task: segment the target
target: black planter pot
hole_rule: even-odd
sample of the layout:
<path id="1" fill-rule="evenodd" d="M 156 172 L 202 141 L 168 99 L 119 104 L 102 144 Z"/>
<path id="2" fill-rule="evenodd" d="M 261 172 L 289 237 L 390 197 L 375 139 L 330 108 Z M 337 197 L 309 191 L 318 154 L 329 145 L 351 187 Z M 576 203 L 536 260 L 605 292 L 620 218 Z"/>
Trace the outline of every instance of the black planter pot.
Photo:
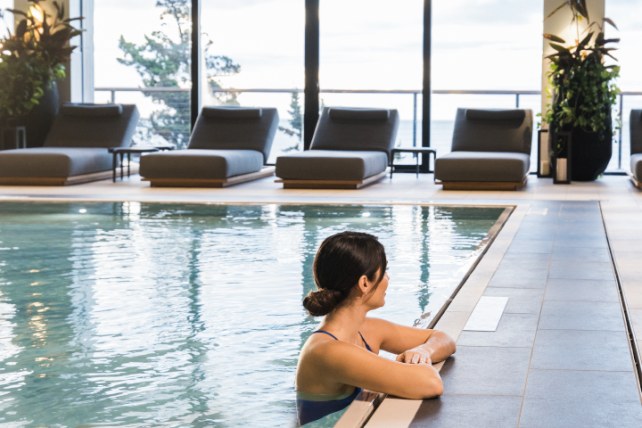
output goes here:
<path id="1" fill-rule="evenodd" d="M 51 85 L 45 85 L 43 97 L 39 100 L 39 104 L 34 107 L 27 116 L 23 117 L 21 121 L 26 128 L 27 132 L 27 147 L 39 147 L 43 146 L 48 133 L 59 110 L 59 94 L 57 85 L 55 79 Z"/>
<path id="2" fill-rule="evenodd" d="M 572 134 L 572 149 L 571 154 L 572 164 L 571 177 L 572 181 L 594 181 L 605 171 L 610 161 L 612 154 L 612 125 L 610 117 L 605 124 L 607 129 L 603 132 L 586 132 L 578 128 L 569 129 Z"/>
<path id="3" fill-rule="evenodd" d="M 44 94 L 39 100 L 39 104 L 35 106 L 26 116 L 15 118 L 0 118 L 0 123 L 3 125 L 9 122 L 26 128 L 27 143 L 27 147 L 39 147 L 43 146 L 48 133 L 59 110 L 59 95 L 57 86 L 55 81 L 50 85 L 45 85 Z"/>

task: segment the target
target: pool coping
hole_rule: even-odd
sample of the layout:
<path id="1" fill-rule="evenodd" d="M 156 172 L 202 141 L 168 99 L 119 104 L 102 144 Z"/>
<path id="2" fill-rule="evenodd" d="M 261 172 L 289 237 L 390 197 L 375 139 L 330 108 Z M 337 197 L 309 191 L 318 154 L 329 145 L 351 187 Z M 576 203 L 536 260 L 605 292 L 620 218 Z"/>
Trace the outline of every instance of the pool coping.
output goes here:
<path id="1" fill-rule="evenodd" d="M 383 393 L 376 394 L 368 391 L 368 400 L 359 400 L 352 403 L 334 427 L 339 428 L 383 428 L 408 427 L 423 400 L 412 400 L 393 398 Z M 517 211 L 524 211 L 517 226 L 513 232 L 513 237 L 516 232 L 523 217 L 530 208 L 530 204 L 503 204 L 497 205 L 505 208 L 478 247 L 484 247 L 458 285 L 454 287 L 450 297 L 443 304 L 435 316 L 424 328 L 430 329 L 435 328 L 446 332 L 456 341 L 464 327 L 465 323 L 475 306 L 476 302 L 483 293 L 483 289 L 474 304 L 469 308 L 468 315 L 461 325 L 454 329 L 442 328 L 440 322 L 458 296 L 460 291 L 466 286 L 478 267 L 484 260 L 494 246 L 496 240 Z M 435 368 L 440 371 L 444 362 L 435 364 Z M 494 271 L 503 257 L 503 252 L 500 258 L 496 257 L 496 264 Z M 508 248 L 510 242 L 505 244 L 504 253 Z M 490 281 L 492 274 L 487 278 Z"/>

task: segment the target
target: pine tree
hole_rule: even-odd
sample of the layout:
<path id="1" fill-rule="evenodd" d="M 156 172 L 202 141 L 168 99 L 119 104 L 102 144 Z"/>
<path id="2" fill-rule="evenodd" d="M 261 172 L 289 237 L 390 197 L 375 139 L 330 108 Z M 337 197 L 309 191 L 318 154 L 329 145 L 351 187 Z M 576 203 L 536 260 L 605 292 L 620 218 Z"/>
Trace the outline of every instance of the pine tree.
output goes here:
<path id="1" fill-rule="evenodd" d="M 172 88 L 189 88 L 191 60 L 191 35 L 190 2 L 186 0 L 157 0 L 156 6 L 164 9 L 160 16 L 162 29 L 145 36 L 145 42 L 139 45 L 128 42 L 121 35 L 119 45 L 124 57 L 117 59 L 120 63 L 134 68 L 142 78 L 145 87 Z M 153 92 L 144 94 L 162 107 L 152 113 L 149 119 L 141 121 L 144 128 L 142 139 L 148 139 L 159 136 L 178 148 L 185 148 L 189 140 L 190 126 L 189 92 Z M 222 88 L 216 77 L 240 73 L 240 65 L 236 64 L 229 57 L 210 54 L 210 50 L 213 44 L 210 40 L 204 43 L 203 56 L 208 82 L 211 88 Z M 214 93 L 221 104 L 238 105 L 236 93 Z"/>

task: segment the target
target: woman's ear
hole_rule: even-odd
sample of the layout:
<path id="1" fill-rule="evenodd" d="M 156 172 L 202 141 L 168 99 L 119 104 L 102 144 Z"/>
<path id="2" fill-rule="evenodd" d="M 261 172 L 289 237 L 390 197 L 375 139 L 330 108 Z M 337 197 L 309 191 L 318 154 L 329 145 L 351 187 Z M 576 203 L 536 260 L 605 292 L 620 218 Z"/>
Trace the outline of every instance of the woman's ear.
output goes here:
<path id="1" fill-rule="evenodd" d="M 359 279 L 357 287 L 358 287 L 362 294 L 363 295 L 365 295 L 372 291 L 372 284 L 369 283 L 367 276 L 363 275 L 359 278 Z"/>

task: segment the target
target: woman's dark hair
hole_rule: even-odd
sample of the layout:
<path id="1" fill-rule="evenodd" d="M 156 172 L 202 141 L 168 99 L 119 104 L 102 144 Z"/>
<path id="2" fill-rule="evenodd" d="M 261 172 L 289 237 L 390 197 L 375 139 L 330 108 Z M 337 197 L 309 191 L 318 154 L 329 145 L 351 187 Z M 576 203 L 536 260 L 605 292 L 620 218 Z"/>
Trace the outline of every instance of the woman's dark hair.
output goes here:
<path id="1" fill-rule="evenodd" d="M 346 231 L 330 236 L 324 240 L 317 251 L 313 265 L 314 278 L 318 291 L 312 291 L 303 299 L 303 305 L 311 316 L 322 316 L 328 314 L 347 298 L 361 277 L 365 275 L 371 283 L 376 280 L 375 290 L 384 277 L 387 263 L 384 247 L 375 236 L 365 233 Z M 379 278 L 375 277 L 379 271 Z"/>

